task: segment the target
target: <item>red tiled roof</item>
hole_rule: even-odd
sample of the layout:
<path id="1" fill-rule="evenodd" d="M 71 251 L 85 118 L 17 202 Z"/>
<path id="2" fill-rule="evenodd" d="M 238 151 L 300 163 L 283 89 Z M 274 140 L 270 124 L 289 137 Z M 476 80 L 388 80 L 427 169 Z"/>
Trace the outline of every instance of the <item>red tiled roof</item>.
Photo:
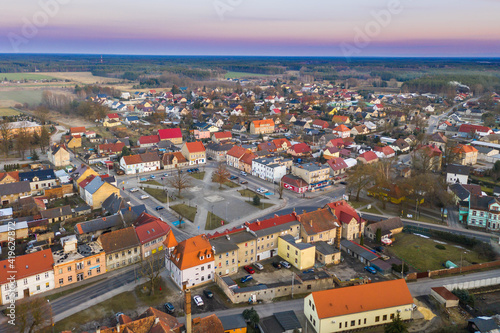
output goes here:
<path id="1" fill-rule="evenodd" d="M 167 129 L 162 129 L 158 130 L 158 134 L 161 140 L 166 140 L 176 138 L 182 138 L 182 133 L 180 128 L 171 128 Z"/>
<path id="2" fill-rule="evenodd" d="M 308 213 L 304 213 L 297 216 L 297 218 L 302 225 L 304 229 L 308 235 L 312 235 L 329 230 L 340 227 L 340 223 L 338 223 L 338 218 L 334 215 L 333 215 L 329 209 L 323 208 Z"/>
<path id="3" fill-rule="evenodd" d="M 193 142 L 186 142 L 185 144 L 187 148 L 190 153 L 203 152 L 205 152 L 205 148 L 202 142 L 200 141 L 197 141 Z"/>
<path id="4" fill-rule="evenodd" d="M 0 173 L 0 181 L 2 181 L 5 177 L 9 176 L 13 178 L 16 182 L 19 182 L 19 171 L 13 171 L 11 172 L 4 172 Z"/>
<path id="5" fill-rule="evenodd" d="M 344 125 L 342 124 L 338 126 L 333 129 L 333 131 L 342 132 L 350 132 L 350 129 Z"/>
<path id="6" fill-rule="evenodd" d="M 353 218 L 358 222 L 362 221 L 359 215 L 353 207 L 348 204 L 345 200 L 339 200 L 341 201 L 332 202 L 325 205 L 325 207 L 329 207 L 331 210 L 338 218 L 342 223 L 349 223 Z"/>
<path id="7" fill-rule="evenodd" d="M 123 158 L 125 162 L 126 166 L 127 165 L 141 164 L 142 162 L 141 156 L 139 155 L 131 155 L 127 156 L 124 156 Z"/>
<path id="8" fill-rule="evenodd" d="M 224 132 L 218 132 L 214 133 L 214 136 L 215 138 L 221 140 L 219 139 L 232 138 L 232 136 L 231 132 L 226 131 Z"/>
<path id="9" fill-rule="evenodd" d="M 141 224 L 137 226 L 135 230 L 142 245 L 154 239 L 167 235 L 170 231 L 170 226 L 166 223 L 158 219 L 156 220 Z"/>
<path id="10" fill-rule="evenodd" d="M 86 130 L 86 128 L 84 127 L 71 127 L 70 129 L 70 133 L 84 133 Z"/>
<path id="11" fill-rule="evenodd" d="M 486 133 L 492 131 L 491 128 L 484 126 L 469 124 L 462 124 L 459 129 L 459 132 L 463 132 L 468 133 L 475 131 L 475 132 Z"/>
<path id="12" fill-rule="evenodd" d="M 334 146 L 338 147 L 339 148 L 343 148 L 344 146 L 344 142 L 341 138 L 338 138 L 330 140 L 330 143 Z"/>
<path id="13" fill-rule="evenodd" d="M 295 221 L 297 221 L 297 218 L 295 213 L 290 213 L 292 214 L 280 215 L 282 216 L 277 216 L 264 220 L 246 224 L 250 230 L 255 231 L 256 231 L 269 228 L 275 226 Z"/>
<path id="14" fill-rule="evenodd" d="M 343 169 L 347 169 L 348 167 L 343 158 L 337 157 L 339 158 L 334 158 L 327 160 L 327 164 L 329 165 L 331 169 L 335 171 L 339 171 Z"/>
<path id="15" fill-rule="evenodd" d="M 96 176 L 97 175 L 92 175 L 88 177 L 79 183 L 78 186 L 81 188 L 85 188 Z"/>
<path id="16" fill-rule="evenodd" d="M 299 143 L 294 145 L 290 148 L 296 153 L 306 153 L 311 152 L 311 148 L 305 143 Z"/>
<path id="17" fill-rule="evenodd" d="M 258 128 L 262 126 L 274 126 L 274 120 L 272 119 L 265 119 L 261 120 L 256 120 L 251 123 L 253 123 L 255 128 Z"/>
<path id="18" fill-rule="evenodd" d="M 282 177 L 281 181 L 287 184 L 294 186 L 298 188 L 302 188 L 310 186 L 309 185 L 309 184 L 299 177 L 292 175 L 286 175 Z"/>
<path id="19" fill-rule="evenodd" d="M 119 117 L 120 116 L 116 113 L 111 113 L 106 116 L 110 119 L 118 119 Z"/>
<path id="20" fill-rule="evenodd" d="M 226 155 L 227 155 L 240 159 L 248 150 L 240 146 L 235 145 L 228 151 Z"/>
<path id="21" fill-rule="evenodd" d="M 242 163 L 251 165 L 252 164 L 252 160 L 258 157 L 256 154 L 250 152 L 246 152 L 240 159 L 240 160 Z"/>
<path id="22" fill-rule="evenodd" d="M 121 142 L 116 142 L 118 143 L 112 143 L 102 144 L 98 145 L 98 150 L 103 152 L 112 153 L 118 153 L 122 151 L 122 150 L 125 146 L 125 144 Z"/>
<path id="23" fill-rule="evenodd" d="M 51 250 L 47 249 L 45 250 L 39 251 L 24 255 L 16 256 L 14 263 L 14 267 L 12 267 L 8 259 L 0 261 L 0 286 L 6 283 L 8 278 L 11 274 L 7 272 L 16 271 L 15 278 L 18 280 L 31 276 L 54 270 L 53 269 L 54 262 Z"/>
<path id="24" fill-rule="evenodd" d="M 378 159 L 377 155 L 372 151 L 368 151 L 364 153 L 359 155 L 360 158 L 364 158 L 367 162 Z"/>
<path id="25" fill-rule="evenodd" d="M 214 261 L 213 251 L 208 239 L 205 235 L 199 235 L 187 239 L 178 244 L 175 248 L 171 254 L 170 259 L 180 270 L 182 270 L 200 265 L 206 263 Z"/>
<path id="26" fill-rule="evenodd" d="M 285 138 L 280 138 L 282 139 L 276 139 L 272 140 L 276 147 L 280 147 L 281 148 L 285 142 L 287 148 L 291 146 L 291 144 L 289 140 Z"/>
<path id="27" fill-rule="evenodd" d="M 155 144 L 159 142 L 160 140 L 158 135 L 150 135 L 148 136 L 141 136 L 139 139 L 139 143 L 142 144 Z"/>

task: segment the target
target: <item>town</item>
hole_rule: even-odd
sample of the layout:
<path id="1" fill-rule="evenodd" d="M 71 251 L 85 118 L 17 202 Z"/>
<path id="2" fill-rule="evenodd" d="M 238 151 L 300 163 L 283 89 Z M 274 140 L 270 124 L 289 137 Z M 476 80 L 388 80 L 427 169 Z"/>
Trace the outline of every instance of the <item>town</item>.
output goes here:
<path id="1" fill-rule="evenodd" d="M 49 117 L 65 97 L 45 90 L 42 104 L 36 107 L 15 106 L 16 115 L 4 116 L 0 126 L 3 171 L 0 175 L 0 239 L 1 245 L 0 292 L 4 318 L 0 331 L 9 333 L 9 313 L 15 313 L 17 332 L 30 328 L 38 332 L 163 332 L 381 332 L 390 327 L 406 327 L 412 332 L 497 332 L 499 304 L 500 158 L 499 93 L 481 92 L 457 83 L 449 94 L 418 92 L 385 93 L 375 83 L 372 91 L 357 89 L 354 82 L 317 81 L 306 83 L 276 78 L 233 78 L 212 87 L 198 86 L 113 91 L 103 86 L 74 87 L 81 98 L 77 107 L 80 126 L 69 126 Z"/>

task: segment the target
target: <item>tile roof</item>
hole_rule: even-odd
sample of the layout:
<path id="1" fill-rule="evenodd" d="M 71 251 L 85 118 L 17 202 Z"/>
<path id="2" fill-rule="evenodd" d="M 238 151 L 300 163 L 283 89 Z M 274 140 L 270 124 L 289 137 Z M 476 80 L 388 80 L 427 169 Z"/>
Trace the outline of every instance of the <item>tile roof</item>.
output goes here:
<path id="1" fill-rule="evenodd" d="M 138 238 L 142 245 L 154 239 L 156 239 L 166 235 L 170 232 L 170 226 L 166 223 L 158 219 L 157 220 L 138 225 L 135 229 Z M 142 214 L 147 214 L 146 212 Z"/>
<path id="2" fill-rule="evenodd" d="M 194 142 L 186 142 L 185 144 L 187 149 L 190 153 L 205 152 L 205 148 L 202 142 L 200 141 L 196 141 Z"/>
<path id="3" fill-rule="evenodd" d="M 306 182 L 301 178 L 297 176 L 291 175 L 293 174 L 289 174 L 282 177 L 281 181 L 285 183 L 299 188 L 307 187 L 310 185 Z"/>
<path id="4" fill-rule="evenodd" d="M 458 301 L 460 299 L 456 296 L 450 291 L 445 287 L 432 287 L 431 290 L 435 291 L 435 292 L 446 300 L 454 300 Z"/>
<path id="5" fill-rule="evenodd" d="M 370 162 L 370 161 L 378 159 L 377 155 L 372 151 L 368 151 L 361 154 L 360 153 L 359 158 L 361 158 L 365 159 L 366 162 Z"/>
<path id="6" fill-rule="evenodd" d="M 453 164 L 451 164 L 447 166 L 446 172 L 449 173 L 455 174 L 466 175 L 468 176 L 470 173 L 470 169 L 472 169 L 468 166 L 459 165 Z"/>
<path id="7" fill-rule="evenodd" d="M 139 155 L 143 163 L 156 162 L 160 162 L 160 158 L 158 154 L 155 152 L 147 152 Z"/>
<path id="8" fill-rule="evenodd" d="M 454 149 L 455 154 L 456 153 L 463 153 L 465 154 L 477 152 L 479 151 L 474 147 L 469 145 L 464 145 L 462 144 L 458 146 Z"/>
<path id="9" fill-rule="evenodd" d="M 107 143 L 98 145 L 98 148 L 99 152 L 114 153 L 120 153 L 125 146 L 125 143 L 121 142 L 116 142 L 118 143 Z"/>
<path id="10" fill-rule="evenodd" d="M 284 145 L 282 144 L 286 144 L 286 148 L 289 148 L 291 145 L 290 141 L 288 139 L 284 138 L 279 138 L 281 139 L 276 139 L 272 140 L 276 147 L 278 148 L 278 147 L 280 148 Z"/>
<path id="11" fill-rule="evenodd" d="M 274 126 L 274 120 L 272 119 L 264 119 L 262 120 L 256 120 L 252 122 L 255 128 L 260 128 L 262 126 Z"/>
<path id="12" fill-rule="evenodd" d="M 256 154 L 250 152 L 246 152 L 240 159 L 240 161 L 245 164 L 252 165 L 252 160 L 258 157 Z"/>
<path id="13" fill-rule="evenodd" d="M 77 223 L 74 228 L 76 234 L 81 235 L 115 227 L 123 224 L 121 217 L 118 215 L 111 215 L 111 216 L 99 218 L 93 220 Z"/>
<path id="14" fill-rule="evenodd" d="M 316 308 L 319 319 L 329 318 L 339 316 L 376 310 L 405 305 L 413 304 L 413 299 L 404 279 L 386 281 L 342 288 L 337 288 L 323 291 L 313 292 L 312 295 Z"/>
<path id="15" fill-rule="evenodd" d="M 53 270 L 53 266 L 54 262 L 51 250 L 47 249 L 45 250 L 39 251 L 24 255 L 16 256 L 14 263 L 15 267 L 11 267 L 8 259 L 0 261 L 0 285 L 6 284 L 7 280 L 10 275 L 9 271 L 16 271 L 16 281 L 24 278 Z"/>
<path id="16" fill-rule="evenodd" d="M 173 232 L 169 232 L 164 242 L 163 242 L 166 247 L 168 248 L 172 248 L 178 245 L 178 243 Z"/>
<path id="17" fill-rule="evenodd" d="M 304 229 L 308 235 L 312 235 L 334 229 L 340 227 L 340 224 L 337 217 L 332 214 L 329 209 L 322 208 L 324 209 L 318 209 L 314 211 L 308 213 L 304 213 L 297 216 L 297 218 L 302 225 Z"/>
<path id="18" fill-rule="evenodd" d="M 28 181 L 21 181 L 19 182 L 3 184 L 0 184 L 0 196 L 6 196 L 14 194 L 24 193 L 27 192 L 31 192 L 30 182 Z"/>
<path id="19" fill-rule="evenodd" d="M 227 155 L 240 159 L 248 150 L 240 146 L 234 145 L 227 153 Z"/>
<path id="20" fill-rule="evenodd" d="M 133 227 L 129 227 L 114 231 L 100 235 L 98 241 L 104 250 L 106 254 L 123 250 L 131 248 L 136 247 L 140 244 L 136 233 Z"/>
<path id="21" fill-rule="evenodd" d="M 361 219 L 359 215 L 353 207 L 348 204 L 345 200 L 341 200 L 333 202 L 332 202 L 325 205 L 325 207 L 329 207 L 331 210 L 340 221 L 340 222 L 344 223 L 348 223 L 354 218 L 357 222 L 361 222 Z"/>
<path id="22" fill-rule="evenodd" d="M 70 132 L 71 134 L 76 133 L 85 133 L 86 129 L 84 126 L 82 127 L 72 127 L 70 128 Z"/>
<path id="23" fill-rule="evenodd" d="M 199 235 L 187 239 L 178 244 L 172 252 L 170 258 L 171 262 L 172 262 L 181 270 L 197 266 L 205 263 L 214 261 L 213 251 L 208 239 L 205 235 Z"/>
<path id="24" fill-rule="evenodd" d="M 251 230 L 255 232 L 284 224 L 295 221 L 297 221 L 297 216 L 294 212 L 290 214 L 282 215 L 281 216 L 275 215 L 274 217 L 260 221 L 256 221 L 252 223 L 246 223 L 246 226 Z"/>
<path id="25" fill-rule="evenodd" d="M 462 124 L 459 128 L 459 132 L 471 133 L 472 132 L 488 133 L 492 131 L 491 128 L 484 126 L 468 124 Z"/>
<path id="26" fill-rule="evenodd" d="M 388 219 L 387 219 L 377 222 L 370 224 L 369 225 L 370 229 L 376 231 L 377 229 L 381 229 L 382 235 L 386 235 L 387 234 L 392 230 L 400 228 L 404 228 L 401 220 L 400 217 L 393 217 Z"/>
<path id="27" fill-rule="evenodd" d="M 307 153 L 311 152 L 311 148 L 305 143 L 299 143 L 294 145 L 290 148 L 296 153 Z"/>
<path id="28" fill-rule="evenodd" d="M 177 163 L 179 164 L 186 163 L 187 161 L 185 157 L 183 156 L 181 152 L 174 152 L 170 153 L 165 153 L 163 156 L 163 164 L 166 165 L 171 165 L 174 157 L 178 158 L 177 159 Z"/>
<path id="29" fill-rule="evenodd" d="M 19 180 L 19 172 L 17 171 L 14 171 L 10 172 L 4 172 L 0 173 L 0 182 L 4 180 L 6 177 L 10 177 L 13 178 L 17 183 Z"/>
<path id="30" fill-rule="evenodd" d="M 232 133 L 228 131 L 223 131 L 225 132 L 218 132 L 214 133 L 214 137 L 217 139 L 223 139 L 227 138 L 228 139 L 232 138 Z"/>
<path id="31" fill-rule="evenodd" d="M 348 167 L 343 158 L 337 157 L 339 158 L 334 158 L 327 160 L 327 164 L 329 165 L 331 169 L 335 171 L 339 171 L 343 169 L 347 169 Z"/>
<path id="32" fill-rule="evenodd" d="M 176 138 L 182 138 L 182 133 L 180 128 L 170 128 L 166 129 L 162 129 L 158 130 L 158 134 L 161 140 L 164 140 Z"/>
<path id="33" fill-rule="evenodd" d="M 142 162 L 141 156 L 139 155 L 130 155 L 128 156 L 123 156 L 123 159 L 126 165 L 132 165 L 141 164 Z"/>
<path id="34" fill-rule="evenodd" d="M 346 126 L 342 124 L 338 126 L 333 129 L 333 131 L 342 132 L 350 132 L 350 129 Z"/>
<path id="35" fill-rule="evenodd" d="M 144 144 L 155 144 L 159 142 L 160 140 L 158 135 L 151 135 L 147 136 L 141 136 L 139 139 L 139 144 L 143 145 Z"/>
<path id="36" fill-rule="evenodd" d="M 218 317 L 214 314 L 205 317 L 193 318 L 192 333 L 225 333 L 224 328 L 221 322 Z"/>

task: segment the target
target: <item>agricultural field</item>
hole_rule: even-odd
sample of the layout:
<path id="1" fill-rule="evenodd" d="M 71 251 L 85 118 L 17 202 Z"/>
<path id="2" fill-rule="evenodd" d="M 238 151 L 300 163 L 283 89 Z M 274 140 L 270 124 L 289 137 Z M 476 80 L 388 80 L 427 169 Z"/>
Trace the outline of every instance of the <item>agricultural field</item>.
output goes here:
<path id="1" fill-rule="evenodd" d="M 230 78 L 237 79 L 241 78 L 266 77 L 270 76 L 272 75 L 264 74 L 251 73 L 243 72 L 238 72 L 228 71 L 227 73 L 226 71 L 225 77 L 226 79 Z"/>
<path id="2" fill-rule="evenodd" d="M 6 117 L 15 116 L 20 114 L 20 112 L 11 108 L 1 107 L 0 108 L 0 117 Z"/>
<path id="3" fill-rule="evenodd" d="M 110 82 L 114 82 L 121 81 L 118 79 L 95 76 L 90 72 L 54 72 L 50 73 L 53 77 L 64 80 L 72 80 L 70 81 L 86 84 L 101 84 Z"/>
<path id="4" fill-rule="evenodd" d="M 7 101 L 11 104 L 16 104 L 9 102 L 14 102 L 22 104 L 27 103 L 31 105 L 37 105 L 41 103 L 42 99 L 42 94 L 43 90 L 34 90 L 17 89 L 13 90 L 5 91 L 0 91 L 0 102 L 4 101 L 7 102 Z M 5 104 L 0 104 L 1 106 Z"/>
<path id="5" fill-rule="evenodd" d="M 33 73 L 0 73 L 0 80 L 4 80 L 5 78 L 8 80 L 43 80 L 41 79 L 49 80 L 53 79 L 56 77 L 49 75 L 45 74 Z"/>

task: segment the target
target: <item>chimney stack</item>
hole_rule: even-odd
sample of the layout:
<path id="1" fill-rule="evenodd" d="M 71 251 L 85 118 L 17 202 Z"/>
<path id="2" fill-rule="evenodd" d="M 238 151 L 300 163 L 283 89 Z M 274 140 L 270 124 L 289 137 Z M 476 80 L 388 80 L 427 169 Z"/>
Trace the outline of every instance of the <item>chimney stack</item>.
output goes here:
<path id="1" fill-rule="evenodd" d="M 310 225 L 311 228 L 313 226 L 312 221 L 311 219 L 309 223 Z"/>
<path id="2" fill-rule="evenodd" d="M 191 309 L 191 293 L 189 289 L 186 289 L 185 292 L 185 303 L 186 323 L 186 333 L 192 333 L 192 328 Z"/>
<path id="3" fill-rule="evenodd" d="M 120 333 L 120 328 L 121 330 L 120 323 L 118 322 L 116 327 L 116 331 L 119 333 Z"/>

